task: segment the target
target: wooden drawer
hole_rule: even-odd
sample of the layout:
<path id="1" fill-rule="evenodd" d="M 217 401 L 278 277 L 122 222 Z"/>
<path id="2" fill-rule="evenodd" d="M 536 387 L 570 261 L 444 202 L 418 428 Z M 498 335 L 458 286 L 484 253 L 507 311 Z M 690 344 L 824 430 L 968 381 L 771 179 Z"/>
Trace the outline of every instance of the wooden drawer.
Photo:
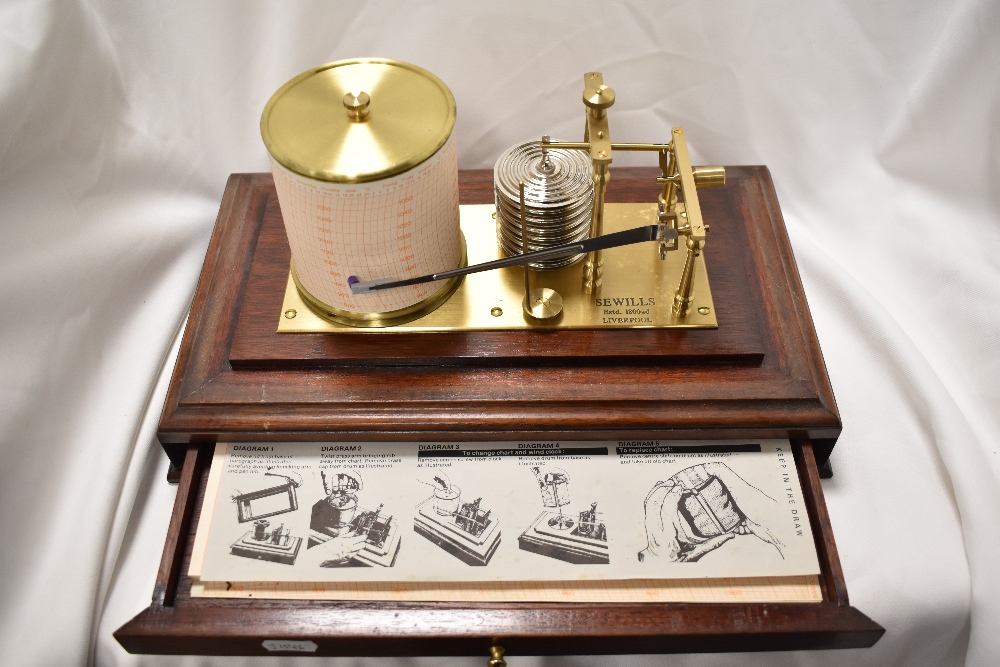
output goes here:
<path id="1" fill-rule="evenodd" d="M 427 655 L 488 655 L 491 646 L 501 644 L 509 656 L 561 654 L 619 654 L 851 648 L 872 646 L 885 631 L 850 605 L 810 443 L 801 440 L 792 444 L 821 566 L 822 603 L 630 604 L 596 603 L 427 603 L 235 600 L 191 597 L 191 580 L 186 574 L 201 507 L 212 446 L 188 447 L 151 606 L 114 634 L 130 653 L 249 655 L 274 654 L 263 647 L 264 640 L 310 640 L 318 646 L 315 655 L 396 656 Z"/>

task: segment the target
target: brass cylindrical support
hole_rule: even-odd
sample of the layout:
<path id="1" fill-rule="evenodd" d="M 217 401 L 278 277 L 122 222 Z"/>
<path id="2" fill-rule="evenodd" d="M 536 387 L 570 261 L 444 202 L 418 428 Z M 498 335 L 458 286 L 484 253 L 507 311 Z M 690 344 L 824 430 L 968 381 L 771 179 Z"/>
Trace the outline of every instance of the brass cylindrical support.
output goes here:
<path id="1" fill-rule="evenodd" d="M 521 227 L 522 254 L 527 254 L 529 250 L 527 231 L 525 204 L 525 185 L 522 180 L 519 184 L 519 211 Z M 528 310 L 528 302 L 531 294 L 530 275 L 530 268 L 526 263 L 523 267 L 524 287 L 524 299 L 523 306 L 525 310 Z"/>
<path id="2" fill-rule="evenodd" d="M 701 188 L 725 186 L 726 178 L 725 166 L 697 166 L 692 168 L 693 177 L 696 187 Z"/>
<path id="3" fill-rule="evenodd" d="M 688 250 L 679 285 L 675 294 L 672 311 L 677 317 L 683 317 L 687 315 L 694 297 L 693 289 L 695 262 L 700 253 L 703 246 L 703 242 L 688 238 L 686 242 Z"/>
<path id="4" fill-rule="evenodd" d="M 524 297 L 522 303 L 522 308 L 525 314 L 530 318 L 538 320 L 546 320 L 554 318 L 561 314 L 563 307 L 562 297 L 558 292 L 550 288 L 531 288 L 531 269 L 529 264 L 524 264 Z M 525 185 L 523 181 L 519 184 L 522 249 L 522 254 L 529 252 L 525 210 Z"/>
<path id="5" fill-rule="evenodd" d="M 504 658 L 505 648 L 499 645 L 495 645 L 490 648 L 491 657 L 488 663 L 488 667 L 507 667 L 507 664 Z"/>
<path id="6" fill-rule="evenodd" d="M 660 168 L 665 179 L 671 179 L 676 176 L 677 172 L 676 157 L 671 145 L 670 150 L 664 150 L 660 152 L 659 157 Z M 674 210 L 677 200 L 676 191 L 677 189 L 676 182 L 672 180 L 668 180 L 663 183 L 664 187 L 659 199 L 664 206 L 666 211 L 670 212 Z"/>
<path id="7" fill-rule="evenodd" d="M 608 167 L 603 164 L 595 164 L 593 178 L 595 186 L 594 191 L 594 203 L 591 223 L 590 238 L 594 238 L 603 234 L 604 210 L 606 188 L 609 178 Z M 588 294 L 593 294 L 599 291 L 602 283 L 603 263 L 602 251 L 598 250 L 588 253 L 584 263 L 583 278 L 583 291 Z"/>

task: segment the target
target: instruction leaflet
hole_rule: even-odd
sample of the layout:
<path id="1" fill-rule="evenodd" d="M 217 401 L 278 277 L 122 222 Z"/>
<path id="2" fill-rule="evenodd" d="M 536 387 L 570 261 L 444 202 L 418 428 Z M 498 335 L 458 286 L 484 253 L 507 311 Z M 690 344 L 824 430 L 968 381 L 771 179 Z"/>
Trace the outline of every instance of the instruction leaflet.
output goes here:
<path id="1" fill-rule="evenodd" d="M 795 576 L 819 573 L 815 546 L 788 440 L 684 441 L 430 443 L 262 443 L 226 445 L 218 492 L 208 531 L 201 581 L 344 582 L 550 581 Z"/>

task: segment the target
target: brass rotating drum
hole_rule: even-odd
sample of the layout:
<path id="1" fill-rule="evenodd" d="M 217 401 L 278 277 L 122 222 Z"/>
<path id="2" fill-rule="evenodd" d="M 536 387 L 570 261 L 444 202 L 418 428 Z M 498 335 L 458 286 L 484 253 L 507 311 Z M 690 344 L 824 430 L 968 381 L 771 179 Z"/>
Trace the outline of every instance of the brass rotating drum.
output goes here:
<path id="1" fill-rule="evenodd" d="M 465 248 L 459 225 L 457 156 L 453 133 L 456 116 L 455 98 L 440 79 L 420 67 L 399 61 L 371 58 L 339 61 L 313 68 L 290 80 L 271 97 L 261 117 L 261 133 L 271 158 L 271 165 L 292 256 L 292 276 L 303 300 L 322 316 L 339 323 L 360 326 L 392 325 L 420 317 L 441 304 L 457 286 L 460 278 L 353 296 L 347 280 L 352 275 L 363 281 L 390 277 L 408 278 L 464 266 Z"/>

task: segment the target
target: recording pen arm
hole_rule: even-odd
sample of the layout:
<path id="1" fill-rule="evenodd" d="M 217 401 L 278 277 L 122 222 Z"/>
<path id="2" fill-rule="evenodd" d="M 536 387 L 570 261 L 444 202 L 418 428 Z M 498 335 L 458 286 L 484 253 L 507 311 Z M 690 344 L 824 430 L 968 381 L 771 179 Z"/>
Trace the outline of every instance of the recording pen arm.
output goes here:
<path id="1" fill-rule="evenodd" d="M 355 276 L 349 276 L 348 283 L 353 294 L 358 295 L 383 290 L 437 281 L 480 272 L 527 264 L 531 262 L 552 259 L 649 241 L 669 241 L 677 238 L 677 232 L 663 223 L 650 225 L 604 235 L 585 240 L 536 251 L 511 256 L 506 258 L 408 279 L 388 278 L 365 281 L 361 281 Z"/>

